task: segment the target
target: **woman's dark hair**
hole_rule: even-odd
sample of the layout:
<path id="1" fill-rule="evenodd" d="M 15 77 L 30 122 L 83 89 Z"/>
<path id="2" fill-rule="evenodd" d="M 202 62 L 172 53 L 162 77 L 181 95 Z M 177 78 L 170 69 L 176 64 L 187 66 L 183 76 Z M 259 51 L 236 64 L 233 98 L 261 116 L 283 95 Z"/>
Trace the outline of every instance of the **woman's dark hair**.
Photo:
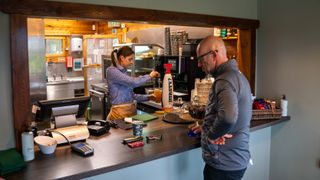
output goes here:
<path id="1" fill-rule="evenodd" d="M 117 67 L 117 63 L 121 63 L 119 62 L 120 60 L 120 56 L 122 56 L 126 57 L 131 55 L 135 53 L 134 52 L 129 46 L 122 46 L 121 48 L 117 49 L 116 48 L 113 52 L 112 50 L 111 57 L 111 58 L 113 66 Z M 115 53 L 116 55 L 118 57 L 115 57 Z"/>

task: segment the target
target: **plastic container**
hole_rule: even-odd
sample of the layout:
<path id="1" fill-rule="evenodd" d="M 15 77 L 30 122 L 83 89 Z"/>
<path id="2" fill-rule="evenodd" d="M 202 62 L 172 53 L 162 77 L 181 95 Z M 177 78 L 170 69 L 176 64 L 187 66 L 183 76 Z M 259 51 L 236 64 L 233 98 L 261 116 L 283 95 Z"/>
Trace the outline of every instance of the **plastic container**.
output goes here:
<path id="1" fill-rule="evenodd" d="M 173 103 L 174 99 L 173 94 L 173 81 L 172 76 L 170 71 L 172 64 L 164 64 L 166 71 L 163 81 L 162 96 L 162 102 L 163 110 L 166 112 L 171 112 L 173 108 Z"/>
<path id="2" fill-rule="evenodd" d="M 31 132 L 24 132 L 21 134 L 22 146 L 22 151 L 23 157 L 25 161 L 30 161 L 34 159 L 35 158 L 34 149 L 33 133 Z"/>
<path id="3" fill-rule="evenodd" d="M 281 104 L 282 114 L 280 115 L 284 116 L 288 116 L 287 109 L 288 111 L 288 100 L 287 100 L 285 95 L 283 95 L 281 100 Z"/>
<path id="4" fill-rule="evenodd" d="M 142 121 L 134 121 L 132 122 L 133 134 L 135 136 L 142 136 L 143 134 L 143 128 L 144 122 Z"/>
<path id="5" fill-rule="evenodd" d="M 48 136 L 38 136 L 34 138 L 34 140 L 38 145 L 40 149 L 40 150 L 42 153 L 47 155 L 52 154 L 54 153 L 57 145 L 57 141 L 53 138 Z"/>

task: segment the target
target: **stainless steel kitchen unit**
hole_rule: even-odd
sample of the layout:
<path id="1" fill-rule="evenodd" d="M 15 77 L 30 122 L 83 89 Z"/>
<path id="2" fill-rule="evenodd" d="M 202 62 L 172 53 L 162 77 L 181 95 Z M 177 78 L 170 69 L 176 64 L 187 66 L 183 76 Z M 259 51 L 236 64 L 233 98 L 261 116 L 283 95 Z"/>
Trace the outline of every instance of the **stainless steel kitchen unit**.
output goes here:
<path id="1" fill-rule="evenodd" d="M 47 84 L 47 100 L 51 100 L 65 98 L 75 97 L 84 95 L 85 94 L 80 92 L 84 92 L 84 84 L 83 80 L 81 81 L 75 81 L 63 80 L 65 81 L 49 82 Z"/>

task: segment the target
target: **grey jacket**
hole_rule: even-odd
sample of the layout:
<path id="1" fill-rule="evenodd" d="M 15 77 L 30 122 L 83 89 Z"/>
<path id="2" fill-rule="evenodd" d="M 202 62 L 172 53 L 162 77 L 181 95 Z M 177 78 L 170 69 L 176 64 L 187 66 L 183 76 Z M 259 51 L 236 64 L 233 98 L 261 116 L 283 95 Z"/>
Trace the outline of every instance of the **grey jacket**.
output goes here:
<path id="1" fill-rule="evenodd" d="M 214 76 L 215 80 L 212 86 L 209 98 L 209 102 L 207 107 L 203 125 L 203 129 L 201 141 L 203 152 L 203 160 L 209 165 L 217 169 L 224 170 L 240 170 L 246 168 L 250 158 L 249 145 L 249 139 L 250 123 L 252 112 L 251 90 L 248 82 L 244 75 L 239 71 L 236 60 L 230 60 L 220 66 L 211 74 Z M 223 145 L 219 145 L 211 144 L 208 140 L 208 138 L 212 140 L 222 136 L 227 133 L 234 135 L 231 139 L 226 139 L 226 143 Z"/>

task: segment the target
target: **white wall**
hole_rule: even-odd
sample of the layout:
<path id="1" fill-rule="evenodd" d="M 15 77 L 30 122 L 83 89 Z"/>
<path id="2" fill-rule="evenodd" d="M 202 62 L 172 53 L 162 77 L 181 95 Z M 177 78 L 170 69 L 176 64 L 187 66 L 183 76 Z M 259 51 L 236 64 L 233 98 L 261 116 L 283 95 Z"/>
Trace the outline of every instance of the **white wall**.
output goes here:
<path id="1" fill-rule="evenodd" d="M 12 108 L 12 103 L 11 80 L 11 72 L 10 53 L 9 38 L 10 40 L 9 33 L 9 16 L 0 12 L 0 24 L 2 25 L 0 33 L 0 90 L 0 124 L 1 122 L 0 129 L 0 150 L 7 149 L 14 147 L 15 145 L 13 129 Z"/>
<path id="2" fill-rule="evenodd" d="M 288 108 L 288 112 L 292 119 L 288 122 L 272 128 L 271 150 L 270 179 L 274 180 L 283 179 L 297 180 L 306 179 L 320 179 L 320 169 L 317 164 L 320 159 L 320 134 L 319 107 L 320 97 L 319 93 L 320 85 L 320 34 L 320 13 L 319 9 L 320 5 L 320 0 L 314 0 L 302 1 L 294 0 L 258 0 L 258 15 L 261 25 L 258 31 L 258 68 L 257 91 L 259 97 L 280 97 L 281 94 L 286 94 L 289 102 Z"/>

